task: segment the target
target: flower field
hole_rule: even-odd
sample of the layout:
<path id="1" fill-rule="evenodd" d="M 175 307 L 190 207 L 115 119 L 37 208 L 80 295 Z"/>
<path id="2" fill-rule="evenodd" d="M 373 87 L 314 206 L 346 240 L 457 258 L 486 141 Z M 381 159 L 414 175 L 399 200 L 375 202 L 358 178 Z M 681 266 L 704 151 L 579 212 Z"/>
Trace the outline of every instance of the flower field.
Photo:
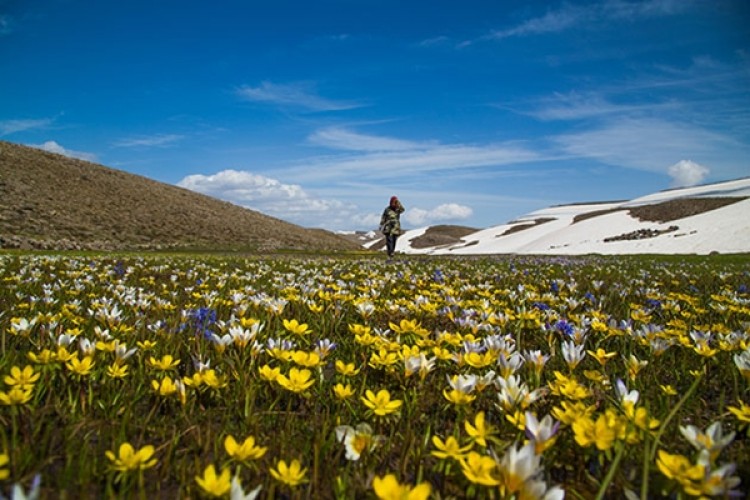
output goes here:
<path id="1" fill-rule="evenodd" d="M 696 257 L 681 261 L 664 258 L 564 258 L 407 259 L 390 262 L 368 257 L 247 259 L 150 256 L 49 256 L 0 254 L 0 494 L 16 498 L 493 498 L 670 498 L 746 496 L 750 488 L 750 259 L 739 257 Z"/>

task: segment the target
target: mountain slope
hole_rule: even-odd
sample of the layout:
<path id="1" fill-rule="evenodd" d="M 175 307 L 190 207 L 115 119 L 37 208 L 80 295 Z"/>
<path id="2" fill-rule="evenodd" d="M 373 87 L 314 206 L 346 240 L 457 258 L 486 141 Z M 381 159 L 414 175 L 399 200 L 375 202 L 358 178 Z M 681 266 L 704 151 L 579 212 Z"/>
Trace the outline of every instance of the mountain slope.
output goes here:
<path id="1" fill-rule="evenodd" d="M 461 238 L 459 243 L 425 248 L 414 244 L 429 228 L 421 228 L 406 232 L 399 240 L 397 251 L 413 254 L 445 254 L 454 255 L 511 253 L 516 254 L 633 254 L 642 253 L 673 254 L 744 253 L 750 250 L 750 177 L 716 184 L 664 191 L 628 201 L 558 206 L 536 211 L 509 223 L 474 232 Z"/>
<path id="2" fill-rule="evenodd" d="M 330 232 L 304 228 L 225 202 L 184 189 L 99 165 L 23 146 L 0 141 L 0 248 L 91 249 L 113 250 L 164 249 L 267 251 L 283 249 L 304 250 L 352 250 L 360 247 Z"/>

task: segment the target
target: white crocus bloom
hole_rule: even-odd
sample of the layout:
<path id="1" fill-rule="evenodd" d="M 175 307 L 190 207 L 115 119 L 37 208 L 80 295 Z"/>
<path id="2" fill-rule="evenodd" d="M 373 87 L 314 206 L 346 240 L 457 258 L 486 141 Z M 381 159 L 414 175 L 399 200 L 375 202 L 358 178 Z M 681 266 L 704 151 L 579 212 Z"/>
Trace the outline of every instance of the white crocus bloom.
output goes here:
<path id="1" fill-rule="evenodd" d="M 735 354 L 733 358 L 734 362 L 738 369 L 744 377 L 750 379 L 750 347 L 739 354 Z"/>
<path id="2" fill-rule="evenodd" d="M 525 414 L 525 435 L 535 444 L 535 453 L 540 454 L 551 445 L 559 428 L 560 423 L 556 421 L 548 414 L 539 421 L 535 414 L 527 411 Z"/>
<path id="3" fill-rule="evenodd" d="M 628 391 L 627 387 L 621 379 L 617 379 L 615 388 L 619 399 L 621 403 L 631 403 L 634 405 L 638 403 L 639 397 L 639 391 L 635 390 Z"/>
<path id="4" fill-rule="evenodd" d="M 721 423 L 718 421 L 711 424 L 704 432 L 695 426 L 691 425 L 683 426 L 679 427 L 681 434 L 699 451 L 706 450 L 709 454 L 711 460 L 715 460 L 718 455 L 734 438 L 735 432 L 724 435 L 722 430 Z"/>
<path id="5" fill-rule="evenodd" d="M 243 489 L 241 483 L 238 477 L 234 476 L 231 482 L 230 496 L 230 500 L 255 500 L 258 496 L 262 488 L 262 484 L 247 493 Z"/>
<path id="6" fill-rule="evenodd" d="M 113 342 L 115 347 L 114 352 L 117 364 L 120 364 L 127 360 L 130 357 L 137 352 L 137 348 L 128 349 L 126 344 L 121 344 L 118 339 Z"/>
<path id="7" fill-rule="evenodd" d="M 335 431 L 337 440 L 345 445 L 346 453 L 346 459 L 354 461 L 359 460 L 362 453 L 372 450 L 385 440 L 383 436 L 374 435 L 371 427 L 366 423 L 359 423 L 356 428 L 345 425 L 336 426 Z"/>
<path id="8" fill-rule="evenodd" d="M 564 359 L 568 365 L 568 367 L 572 370 L 583 360 L 586 355 L 584 344 L 577 344 L 571 341 L 564 341 L 562 344 L 562 354 Z"/>
<path id="9" fill-rule="evenodd" d="M 477 384 L 478 380 L 477 376 L 472 374 L 461 374 L 451 377 L 447 377 L 451 388 L 455 390 L 464 394 L 468 394 L 474 391 Z"/>
<path id="10" fill-rule="evenodd" d="M 79 340 L 79 348 L 83 356 L 94 356 L 96 349 L 96 345 L 86 338 L 82 337 Z"/>

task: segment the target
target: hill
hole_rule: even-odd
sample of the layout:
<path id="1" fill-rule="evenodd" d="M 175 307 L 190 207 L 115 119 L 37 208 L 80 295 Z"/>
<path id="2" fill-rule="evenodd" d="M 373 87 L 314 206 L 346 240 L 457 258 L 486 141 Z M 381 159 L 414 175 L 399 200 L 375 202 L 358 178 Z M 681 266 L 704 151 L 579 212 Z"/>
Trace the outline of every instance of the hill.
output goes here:
<path id="1" fill-rule="evenodd" d="M 750 177 L 707 185 L 663 191 L 628 201 L 585 203 L 551 207 L 533 212 L 508 223 L 462 235 L 459 242 L 424 246 L 425 236 L 435 232 L 433 228 L 421 228 L 408 231 L 398 240 L 397 251 L 409 254 L 455 255 L 488 254 L 645 254 L 677 254 L 750 253 Z"/>
<path id="2" fill-rule="evenodd" d="M 0 248 L 122 250 L 193 250 L 262 252 L 279 250 L 330 251 L 361 249 L 358 245 L 327 231 L 303 228 L 269 216 L 181 188 L 96 164 L 28 147 L 0 141 Z"/>

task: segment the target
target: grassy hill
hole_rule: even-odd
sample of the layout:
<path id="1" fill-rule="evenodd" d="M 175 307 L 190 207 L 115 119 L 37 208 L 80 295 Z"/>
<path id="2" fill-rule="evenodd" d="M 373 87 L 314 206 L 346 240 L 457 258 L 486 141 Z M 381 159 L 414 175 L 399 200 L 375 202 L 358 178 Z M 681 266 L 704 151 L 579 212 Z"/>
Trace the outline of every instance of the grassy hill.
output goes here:
<path id="1" fill-rule="evenodd" d="M 177 250 L 244 251 L 257 252 L 283 250 L 316 251 L 335 251 L 361 249 L 358 245 L 330 232 L 300 227 L 269 216 L 181 188 L 99 165 L 28 147 L 0 141 L 0 248 L 110 250 Z"/>

